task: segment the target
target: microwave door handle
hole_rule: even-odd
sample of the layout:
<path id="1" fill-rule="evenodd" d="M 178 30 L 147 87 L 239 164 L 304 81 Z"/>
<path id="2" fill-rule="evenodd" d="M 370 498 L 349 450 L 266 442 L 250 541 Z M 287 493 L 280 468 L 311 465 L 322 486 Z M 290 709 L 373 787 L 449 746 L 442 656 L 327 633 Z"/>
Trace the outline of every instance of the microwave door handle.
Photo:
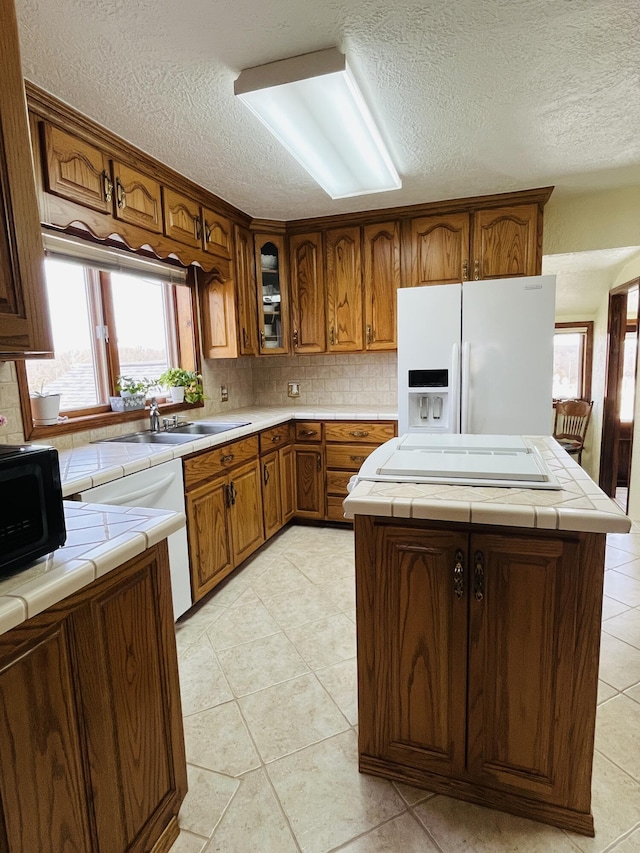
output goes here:
<path id="1" fill-rule="evenodd" d="M 137 491 L 119 495 L 104 502 L 112 505 L 125 505 L 142 499 L 161 491 L 172 483 L 175 479 L 176 475 L 172 473 L 159 480 L 151 485 Z"/>
<path id="2" fill-rule="evenodd" d="M 460 432 L 460 346 L 457 341 L 452 347 L 451 370 L 451 376 L 449 384 L 449 395 L 451 418 L 451 423 L 450 432 L 455 433 Z"/>
<path id="3" fill-rule="evenodd" d="M 461 376 L 462 388 L 460 397 L 461 401 L 461 433 L 468 433 L 469 427 L 469 414 L 470 400 L 469 396 L 470 368 L 470 345 L 468 341 L 464 341 L 462 348 L 462 363 Z"/>

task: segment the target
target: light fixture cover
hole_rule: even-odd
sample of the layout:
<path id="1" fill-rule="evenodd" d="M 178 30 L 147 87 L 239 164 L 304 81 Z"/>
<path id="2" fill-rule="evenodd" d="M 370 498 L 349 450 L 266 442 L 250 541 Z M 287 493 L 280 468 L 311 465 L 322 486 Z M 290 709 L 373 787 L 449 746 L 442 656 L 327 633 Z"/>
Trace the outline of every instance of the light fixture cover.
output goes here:
<path id="1" fill-rule="evenodd" d="M 362 95 L 343 55 L 334 48 L 245 69 L 235 81 L 234 92 L 333 199 L 397 189 L 401 187 L 400 179 Z"/>

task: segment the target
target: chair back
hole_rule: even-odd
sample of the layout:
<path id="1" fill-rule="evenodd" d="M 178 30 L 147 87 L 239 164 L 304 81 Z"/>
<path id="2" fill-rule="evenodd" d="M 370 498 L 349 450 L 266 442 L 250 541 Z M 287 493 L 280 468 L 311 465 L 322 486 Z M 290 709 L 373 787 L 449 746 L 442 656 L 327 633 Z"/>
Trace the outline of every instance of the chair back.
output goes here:
<path id="1" fill-rule="evenodd" d="M 554 437 L 570 452 L 578 452 L 582 450 L 587 429 L 590 419 L 593 405 L 593 401 L 575 400 L 557 401 L 555 410 Z"/>

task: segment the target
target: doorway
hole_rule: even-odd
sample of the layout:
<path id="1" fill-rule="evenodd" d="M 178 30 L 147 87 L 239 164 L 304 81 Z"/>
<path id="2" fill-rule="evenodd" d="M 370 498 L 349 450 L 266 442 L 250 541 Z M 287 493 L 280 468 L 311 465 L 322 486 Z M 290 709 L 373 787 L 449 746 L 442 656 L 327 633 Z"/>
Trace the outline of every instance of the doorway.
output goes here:
<path id="1" fill-rule="evenodd" d="M 628 513 L 631 464 L 633 447 L 634 415 L 638 349 L 638 298 L 640 279 L 634 279 L 612 290 L 609 295 L 608 334 L 608 348 L 606 372 L 606 386 L 603 411 L 603 424 L 599 483 L 604 492 L 614 499 L 624 511 Z"/>

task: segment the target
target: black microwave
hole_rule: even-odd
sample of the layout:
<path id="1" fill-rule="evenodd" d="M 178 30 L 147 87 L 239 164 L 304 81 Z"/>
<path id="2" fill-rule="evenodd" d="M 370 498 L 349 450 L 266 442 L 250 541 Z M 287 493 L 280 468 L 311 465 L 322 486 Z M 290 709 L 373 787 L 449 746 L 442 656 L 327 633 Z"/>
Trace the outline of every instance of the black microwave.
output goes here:
<path id="1" fill-rule="evenodd" d="M 65 543 L 66 535 L 58 455 L 57 450 L 51 447 L 31 445 L 10 446 L 0 444 L 0 578 L 28 565 L 34 560 L 60 547 Z"/>

